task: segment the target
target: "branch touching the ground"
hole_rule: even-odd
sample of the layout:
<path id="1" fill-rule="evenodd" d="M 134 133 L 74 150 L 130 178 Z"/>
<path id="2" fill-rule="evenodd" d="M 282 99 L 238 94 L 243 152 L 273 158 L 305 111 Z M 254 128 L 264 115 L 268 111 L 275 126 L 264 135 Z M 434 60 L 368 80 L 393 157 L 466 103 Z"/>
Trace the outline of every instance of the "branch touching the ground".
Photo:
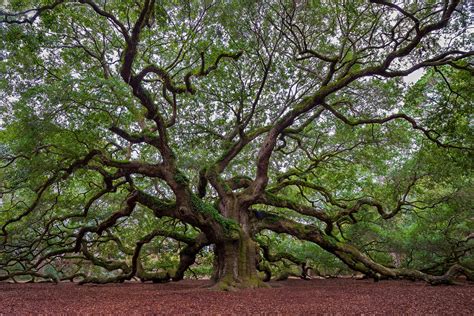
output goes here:
<path id="1" fill-rule="evenodd" d="M 374 261 L 350 244 L 343 243 L 331 236 L 324 234 L 317 226 L 303 224 L 269 213 L 263 216 L 259 216 L 260 220 L 255 224 L 257 231 L 268 229 L 278 233 L 282 233 L 292 235 L 299 239 L 309 241 L 315 243 L 325 250 L 335 255 L 353 270 L 361 272 L 375 279 L 387 278 L 394 279 L 401 278 L 425 281 L 433 285 L 444 284 L 452 284 L 457 276 L 461 275 L 465 275 L 469 280 L 473 280 L 474 272 L 465 267 L 455 264 L 444 274 L 440 276 L 431 275 L 417 270 L 409 269 L 399 269 L 386 267 Z"/>

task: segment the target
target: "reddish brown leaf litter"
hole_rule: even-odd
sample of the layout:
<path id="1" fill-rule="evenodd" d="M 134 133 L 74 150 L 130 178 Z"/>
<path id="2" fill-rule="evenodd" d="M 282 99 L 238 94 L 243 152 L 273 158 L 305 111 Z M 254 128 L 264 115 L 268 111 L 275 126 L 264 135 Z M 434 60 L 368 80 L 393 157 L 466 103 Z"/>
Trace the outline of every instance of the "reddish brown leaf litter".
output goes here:
<path id="1" fill-rule="evenodd" d="M 315 315 L 319 314 L 344 315 L 352 314 L 381 315 L 474 315 L 474 284 L 450 286 L 430 286 L 421 282 L 398 281 L 383 281 L 375 283 L 368 280 L 338 279 L 327 280 L 291 280 L 271 284 L 275 287 L 267 289 L 243 290 L 236 292 L 218 292 L 204 288 L 209 282 L 188 280 L 176 283 L 164 284 L 151 284 L 133 283 L 98 285 L 78 285 L 69 283 L 53 284 L 14 284 L 0 283 L 0 314 L 5 315 L 42 314 L 171 314 L 203 314 L 207 315 L 224 314 L 232 314 L 236 315 L 249 314 Z"/>

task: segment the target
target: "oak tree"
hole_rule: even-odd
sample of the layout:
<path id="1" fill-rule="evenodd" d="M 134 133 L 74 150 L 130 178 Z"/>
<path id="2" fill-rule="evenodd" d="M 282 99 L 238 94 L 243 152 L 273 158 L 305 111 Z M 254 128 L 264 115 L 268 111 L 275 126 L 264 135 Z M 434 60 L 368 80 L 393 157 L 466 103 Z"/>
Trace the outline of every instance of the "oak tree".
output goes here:
<path id="1" fill-rule="evenodd" d="M 395 1 L 391 0 L 222 1 L 167 1 L 70 0 L 8 1 L 0 10 L 1 53 L 0 186 L 0 280 L 28 276 L 45 279 L 68 279 L 86 282 L 121 282 L 136 277 L 144 281 L 163 282 L 182 279 L 192 265 L 214 255 L 212 277 L 219 289 L 228 289 L 265 286 L 261 272 L 270 280 L 273 262 L 287 262 L 301 267 L 301 276 L 308 277 L 308 257 L 317 262 L 316 252 L 322 249 L 351 269 L 371 278 L 407 278 L 448 284 L 460 273 L 472 279 L 472 217 L 468 207 L 473 205 L 472 176 L 472 13 L 466 0 Z"/>

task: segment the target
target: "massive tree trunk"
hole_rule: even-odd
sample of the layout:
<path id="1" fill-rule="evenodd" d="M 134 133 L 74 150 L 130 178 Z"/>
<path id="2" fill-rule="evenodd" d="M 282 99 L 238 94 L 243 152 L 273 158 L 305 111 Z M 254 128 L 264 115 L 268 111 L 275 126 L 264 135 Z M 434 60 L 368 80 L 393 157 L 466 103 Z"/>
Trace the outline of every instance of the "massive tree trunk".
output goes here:
<path id="1" fill-rule="evenodd" d="M 213 279 L 216 283 L 214 288 L 222 290 L 231 290 L 241 288 L 254 288 L 267 286 L 260 278 L 257 273 L 257 249 L 256 244 L 252 238 L 253 234 L 250 228 L 248 215 L 245 210 L 241 210 L 235 200 L 225 203 L 221 203 L 221 211 L 224 216 L 233 220 L 239 224 L 239 238 L 234 240 L 224 239 L 215 243 L 215 257 Z"/>
<path id="2" fill-rule="evenodd" d="M 233 241 L 225 241 L 215 245 L 215 260 L 213 280 L 216 282 L 216 288 L 226 290 L 231 290 L 235 288 L 254 288 L 263 286 L 263 281 L 257 276 L 256 261 L 256 248 L 255 243 L 249 236 L 242 232 L 239 240 Z"/>

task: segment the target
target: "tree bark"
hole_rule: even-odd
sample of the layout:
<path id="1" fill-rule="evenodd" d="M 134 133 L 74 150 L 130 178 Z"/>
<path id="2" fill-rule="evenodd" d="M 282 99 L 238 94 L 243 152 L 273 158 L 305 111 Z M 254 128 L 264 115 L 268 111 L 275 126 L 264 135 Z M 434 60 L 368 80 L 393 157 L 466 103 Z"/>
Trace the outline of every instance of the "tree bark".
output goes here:
<path id="1" fill-rule="evenodd" d="M 231 201 L 227 203 L 221 203 L 222 214 L 228 218 L 235 220 L 239 225 L 239 236 L 238 240 L 231 240 L 225 239 L 215 244 L 215 255 L 213 279 L 215 282 L 214 288 L 220 290 L 233 290 L 241 288 L 249 288 L 268 287 L 259 277 L 257 271 L 257 247 L 255 242 L 252 238 L 253 234 L 250 228 L 248 215 L 246 211 L 240 209 L 236 201 Z"/>
<path id="2" fill-rule="evenodd" d="M 222 290 L 232 290 L 242 288 L 250 288 L 265 287 L 264 283 L 259 277 L 257 273 L 256 262 L 256 243 L 242 230 L 240 234 L 240 239 L 235 241 L 226 241 L 215 244 L 215 258 L 213 279 L 216 283 L 215 288 Z"/>

